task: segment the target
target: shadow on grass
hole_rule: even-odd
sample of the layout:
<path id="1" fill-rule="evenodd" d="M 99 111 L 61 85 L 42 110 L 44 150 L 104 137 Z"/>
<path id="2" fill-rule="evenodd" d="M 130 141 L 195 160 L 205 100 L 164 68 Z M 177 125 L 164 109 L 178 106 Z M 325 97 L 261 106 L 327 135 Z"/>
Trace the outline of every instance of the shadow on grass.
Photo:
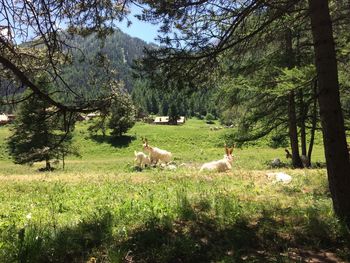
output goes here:
<path id="1" fill-rule="evenodd" d="M 9 256 L 5 262 L 31 262 L 35 263 L 54 262 L 84 262 L 93 249 L 100 248 L 101 246 L 112 242 L 112 216 L 108 213 L 101 216 L 98 216 L 89 220 L 84 220 L 74 227 L 69 227 L 61 229 L 40 229 L 40 226 L 29 226 L 20 230 L 18 234 L 18 239 L 14 240 L 17 244 L 17 249 L 12 254 L 12 261 Z"/>
<path id="2" fill-rule="evenodd" d="M 101 143 L 107 143 L 114 147 L 119 148 L 121 148 L 128 147 L 131 142 L 137 138 L 134 136 L 123 135 L 119 137 L 113 137 L 109 135 L 104 135 L 106 136 L 100 135 L 91 135 L 90 138 L 96 142 Z"/>
<path id="3" fill-rule="evenodd" d="M 118 242 L 115 248 L 119 253 L 124 250 L 124 257 L 118 259 L 130 262 L 287 262 L 291 262 L 293 258 L 300 262 L 308 262 L 321 256 L 317 254 L 321 249 L 334 251 L 346 248 L 350 243 L 350 238 L 344 238 L 346 233 L 344 228 L 340 236 L 335 235 L 329 224 L 318 217 L 317 211 L 308 211 L 308 222 L 299 222 L 301 227 L 294 226 L 288 227 L 286 221 L 292 222 L 293 218 L 286 219 L 290 215 L 290 209 L 286 209 L 263 211 L 260 217 L 253 221 L 241 216 L 237 217 L 231 224 L 220 224 L 218 219 L 210 217 L 208 213 L 204 212 L 207 208 L 205 203 L 198 211 L 198 207 L 194 208 L 189 202 L 183 201 L 179 213 L 179 218 L 175 220 L 152 218 L 141 227 L 135 230 L 129 238 L 122 242 Z M 322 260 L 316 262 L 338 262 L 338 258 L 332 259 L 325 255 L 321 255 Z M 305 255 L 306 250 L 309 254 L 307 259 Z M 276 218 L 276 213 L 280 215 Z"/>
<path id="4" fill-rule="evenodd" d="M 51 231 L 32 228 L 27 229 L 18 235 L 17 258 L 19 262 L 187 262 L 296 262 L 292 258 L 299 262 L 306 262 L 311 257 L 320 257 L 316 252 L 322 250 L 335 251 L 350 246 L 350 237 L 346 238 L 346 229 L 332 229 L 332 223 L 321 219 L 317 210 L 310 208 L 306 210 L 306 214 L 299 217 L 295 215 L 291 208 L 269 208 L 261 211 L 255 219 L 249 219 L 231 209 L 238 209 L 230 206 L 228 198 L 221 198 L 222 202 L 228 206 L 223 208 L 223 212 L 214 212 L 210 203 L 205 199 L 195 204 L 191 203 L 185 196 L 181 196 L 178 205 L 177 218 L 151 216 L 140 226 L 120 236 L 113 235 L 113 226 L 117 221 L 108 211 L 84 221 L 73 227 Z M 321 262 L 337 262 L 337 258 L 333 260 L 321 255 Z M 221 218 L 226 215 L 235 215 L 233 220 Z M 291 254 L 290 248 L 303 251 Z"/>

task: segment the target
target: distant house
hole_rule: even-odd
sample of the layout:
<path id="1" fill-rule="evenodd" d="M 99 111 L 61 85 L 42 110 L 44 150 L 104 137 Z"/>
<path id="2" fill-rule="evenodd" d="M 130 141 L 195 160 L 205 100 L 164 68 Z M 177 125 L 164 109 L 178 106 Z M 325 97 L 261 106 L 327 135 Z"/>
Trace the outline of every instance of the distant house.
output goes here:
<path id="1" fill-rule="evenodd" d="M 12 114 L 7 114 L 7 116 L 9 120 L 9 122 L 13 122 L 16 118 L 16 115 Z"/>
<path id="2" fill-rule="evenodd" d="M 101 116 L 102 115 L 98 112 L 94 112 L 96 113 L 80 114 L 78 114 L 76 120 L 79 121 L 87 121 L 93 119 L 94 119 Z"/>
<path id="3" fill-rule="evenodd" d="M 9 120 L 7 115 L 3 113 L 1 113 L 0 116 L 0 125 L 4 125 L 10 122 L 9 121 Z"/>
<path id="4" fill-rule="evenodd" d="M 79 114 L 78 113 L 76 120 L 79 121 L 83 121 L 87 120 L 87 117 L 85 115 Z"/>
<path id="5" fill-rule="evenodd" d="M 154 124 L 167 125 L 169 121 L 169 117 L 167 116 L 158 116 L 160 117 L 155 117 L 153 124 L 154 122 Z"/>
<path id="6" fill-rule="evenodd" d="M 78 114 L 76 120 L 79 121 L 88 121 L 96 118 L 101 116 L 102 115 L 98 112 L 94 113 L 82 114 Z"/>
<path id="7" fill-rule="evenodd" d="M 171 124 L 169 122 L 169 116 L 159 116 L 154 119 L 153 124 L 162 125 L 167 125 Z M 185 122 L 185 118 L 186 117 L 182 116 L 177 120 L 177 124 L 184 124 Z"/>
<path id="8" fill-rule="evenodd" d="M 4 125 L 10 123 L 14 121 L 16 117 L 14 114 L 9 114 L 1 113 L 0 116 L 0 125 Z"/>
<path id="9" fill-rule="evenodd" d="M 90 120 L 101 116 L 102 115 L 98 112 L 94 113 L 88 113 L 86 116 L 86 120 Z"/>
<path id="10" fill-rule="evenodd" d="M 181 117 L 177 120 L 177 124 L 184 124 L 186 120 L 184 116 L 179 116 Z"/>
<path id="11" fill-rule="evenodd" d="M 3 113 L 1 113 L 0 116 L 0 125 L 4 125 L 10 123 L 11 121 L 11 120 L 8 116 L 7 114 Z"/>

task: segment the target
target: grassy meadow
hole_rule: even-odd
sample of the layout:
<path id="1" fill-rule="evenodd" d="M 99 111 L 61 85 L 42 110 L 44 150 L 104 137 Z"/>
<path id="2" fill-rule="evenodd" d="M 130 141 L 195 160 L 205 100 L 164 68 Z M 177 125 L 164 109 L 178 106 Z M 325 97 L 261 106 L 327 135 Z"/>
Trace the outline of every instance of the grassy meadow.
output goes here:
<path id="1" fill-rule="evenodd" d="M 267 179 L 266 172 L 270 169 L 266 163 L 277 157 L 287 164 L 283 149 L 270 149 L 263 140 L 255 145 L 233 150 L 234 161 L 232 171 L 225 173 L 199 173 L 199 167 L 203 162 L 223 158 L 224 135 L 231 129 L 210 130 L 210 126 L 199 120 L 189 120 L 184 126 L 160 126 L 138 123 L 122 138 L 114 140 L 107 136 L 98 135 L 92 136 L 87 132 L 88 123 L 80 123 L 75 130 L 75 144 L 79 147 L 82 158 L 67 158 L 65 171 L 58 163 L 54 172 L 38 172 L 41 162 L 31 166 L 14 165 L 6 153 L 5 138 L 10 134 L 9 127 L 0 127 L 0 262 L 343 262 L 350 261 L 350 242 L 349 231 L 334 215 L 330 198 L 325 169 L 314 169 L 294 170 L 287 168 L 275 169 L 289 174 L 294 178 L 290 184 L 275 183 Z M 133 152 L 142 150 L 141 136 L 149 138 L 149 144 L 172 151 L 176 165 L 184 164 L 175 171 L 170 171 L 159 168 L 147 168 L 140 172 L 135 169 Z M 322 143 L 318 140 L 314 149 L 313 162 L 324 162 Z"/>

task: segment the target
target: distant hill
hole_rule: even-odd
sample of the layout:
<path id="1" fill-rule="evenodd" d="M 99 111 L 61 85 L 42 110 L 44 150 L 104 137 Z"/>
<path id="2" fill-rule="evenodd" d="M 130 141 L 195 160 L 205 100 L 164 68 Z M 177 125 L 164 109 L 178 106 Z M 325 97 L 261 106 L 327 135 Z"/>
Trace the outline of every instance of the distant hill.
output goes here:
<path id="1" fill-rule="evenodd" d="M 65 68 L 65 78 L 70 85 L 76 89 L 80 90 L 82 92 L 86 92 L 87 87 L 92 86 L 85 82 L 89 79 L 85 76 L 90 72 L 94 72 L 99 78 L 103 78 L 104 73 L 102 69 L 97 69 L 95 65 L 91 64 L 91 60 L 100 52 L 110 60 L 110 67 L 116 70 L 118 79 L 124 81 L 127 90 L 131 91 L 133 88 L 133 83 L 131 75 L 131 67 L 133 63 L 133 60 L 137 59 L 143 56 L 143 51 L 145 47 L 155 47 L 155 45 L 149 44 L 142 40 L 141 39 L 132 37 L 124 33 L 117 28 L 114 33 L 106 37 L 103 47 L 101 48 L 102 41 L 94 34 L 84 38 L 79 36 L 76 37 L 69 43 L 79 49 L 73 51 L 74 59 L 73 64 Z M 83 59 L 82 52 L 84 55 L 85 59 Z"/>

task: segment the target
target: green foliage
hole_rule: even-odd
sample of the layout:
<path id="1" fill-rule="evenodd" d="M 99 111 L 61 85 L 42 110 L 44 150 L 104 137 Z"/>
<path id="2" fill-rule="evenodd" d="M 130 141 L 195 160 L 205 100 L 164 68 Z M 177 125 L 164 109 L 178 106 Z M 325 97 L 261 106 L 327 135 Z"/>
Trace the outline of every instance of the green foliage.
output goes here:
<path id="1" fill-rule="evenodd" d="M 335 216 L 332 210 L 325 169 L 283 170 L 293 177 L 292 184 L 284 185 L 268 181 L 265 176 L 265 162 L 279 156 L 285 162 L 283 149 L 271 149 L 266 147 L 267 141 L 260 141 L 261 145 L 234 150 L 233 171 L 226 174 L 201 174 L 197 172 L 202 163 L 222 158 L 224 152 L 222 135 L 232 133 L 233 129 L 212 130 L 201 120 L 189 119 L 184 126 L 160 126 L 138 123 L 127 133 L 129 140 L 108 141 L 104 140 L 98 141 L 90 137 L 87 128 L 90 123 L 79 123 L 75 130 L 75 138 L 81 149 L 83 159 L 69 158 L 67 169 L 38 175 L 35 168 L 17 167 L 2 158 L 0 174 L 0 198 L 2 202 L 0 209 L 0 261 L 54 262 L 85 262 L 93 258 L 113 262 L 123 262 L 125 258 L 132 257 L 134 261 L 157 262 L 168 262 L 174 260 L 200 262 L 219 261 L 228 262 L 237 261 L 284 262 L 292 259 L 287 257 L 292 248 L 301 248 L 316 252 L 320 249 L 335 253 L 344 260 L 349 260 L 349 242 L 347 230 Z M 171 151 L 177 164 L 185 162 L 186 166 L 175 171 L 167 171 L 156 168 L 146 169 L 141 173 L 132 171 L 134 150 L 142 150 L 141 136 L 147 137 L 152 145 Z M 318 140 L 314 160 L 323 161 L 322 142 Z M 0 145 L 8 133 L 8 127 L 0 127 Z M 261 255 L 252 251 L 266 251 Z"/>
<path id="2" fill-rule="evenodd" d="M 276 79 L 277 84 L 277 88 L 270 92 L 274 92 L 277 95 L 281 95 L 285 94 L 289 91 L 304 87 L 306 83 L 310 83 L 312 80 L 316 75 L 316 71 L 314 65 L 310 64 L 303 67 L 295 67 L 291 69 L 285 68 L 281 69 L 281 73 Z"/>
<path id="3" fill-rule="evenodd" d="M 132 76 L 132 69 L 133 61 L 143 56 L 143 51 L 145 47 L 152 48 L 153 46 L 148 44 L 140 39 L 131 37 L 116 28 L 113 33 L 102 39 L 97 38 L 96 34 L 92 34 L 85 37 L 75 35 L 72 39 L 68 41 L 69 45 L 79 48 L 73 51 L 72 56 L 72 64 L 63 66 L 63 76 L 66 81 L 76 92 L 81 93 L 90 98 L 95 98 L 99 96 L 101 91 L 99 88 L 101 83 L 105 81 L 107 74 L 106 70 L 103 66 L 99 66 L 99 61 L 103 56 L 108 62 L 108 68 L 114 70 L 117 78 L 125 84 L 125 88 L 130 92 L 135 85 Z"/>
<path id="4" fill-rule="evenodd" d="M 132 92 L 132 97 L 135 104 L 139 106 L 139 111 L 150 114 L 166 115 L 173 115 L 172 111 L 177 113 L 175 115 L 192 117 L 193 116 L 205 116 L 208 112 L 216 116 L 218 115 L 218 109 L 215 99 L 215 91 L 206 89 L 195 91 L 188 87 L 184 87 L 177 83 L 171 84 L 172 86 L 168 87 L 167 84 L 161 85 L 154 81 L 139 79 L 136 83 Z"/>
<path id="5" fill-rule="evenodd" d="M 211 113 L 207 113 L 206 118 L 205 116 L 205 120 L 211 122 L 215 120 L 215 118 Z"/>
<path id="6" fill-rule="evenodd" d="M 178 108 L 175 102 L 172 102 L 170 105 L 168 112 L 169 119 L 169 123 L 177 125 L 175 124 L 177 124 L 177 120 L 179 119 L 180 115 L 178 109 Z"/>
<path id="7" fill-rule="evenodd" d="M 269 145 L 271 148 L 288 147 L 289 145 L 288 135 L 281 132 L 271 136 L 270 142 Z"/>
<path id="8" fill-rule="evenodd" d="M 67 130 L 72 128 L 74 124 L 72 117 L 68 120 L 71 123 L 65 123 L 67 120 L 63 118 L 66 117 L 55 108 L 51 106 L 48 102 L 43 100 L 33 93 L 28 100 L 24 101 L 17 113 L 17 117 L 14 125 L 12 129 L 12 134 L 8 140 L 8 145 L 9 153 L 16 164 L 32 164 L 35 162 L 46 161 L 46 168 L 50 170 L 50 161 L 62 159 L 65 155 L 72 154 L 77 154 L 77 150 L 71 146 L 72 133 Z M 49 86 L 43 87 L 47 82 L 45 77 L 41 77 L 39 80 L 39 85 L 45 90 L 49 92 L 50 88 Z"/>
<path id="9" fill-rule="evenodd" d="M 131 99 L 128 94 L 120 94 L 112 101 L 111 108 L 111 116 L 108 123 L 108 127 L 112 130 L 111 135 L 114 137 L 120 137 L 124 133 L 126 133 L 129 129 L 133 127 L 136 121 L 135 116 L 136 112 Z"/>

